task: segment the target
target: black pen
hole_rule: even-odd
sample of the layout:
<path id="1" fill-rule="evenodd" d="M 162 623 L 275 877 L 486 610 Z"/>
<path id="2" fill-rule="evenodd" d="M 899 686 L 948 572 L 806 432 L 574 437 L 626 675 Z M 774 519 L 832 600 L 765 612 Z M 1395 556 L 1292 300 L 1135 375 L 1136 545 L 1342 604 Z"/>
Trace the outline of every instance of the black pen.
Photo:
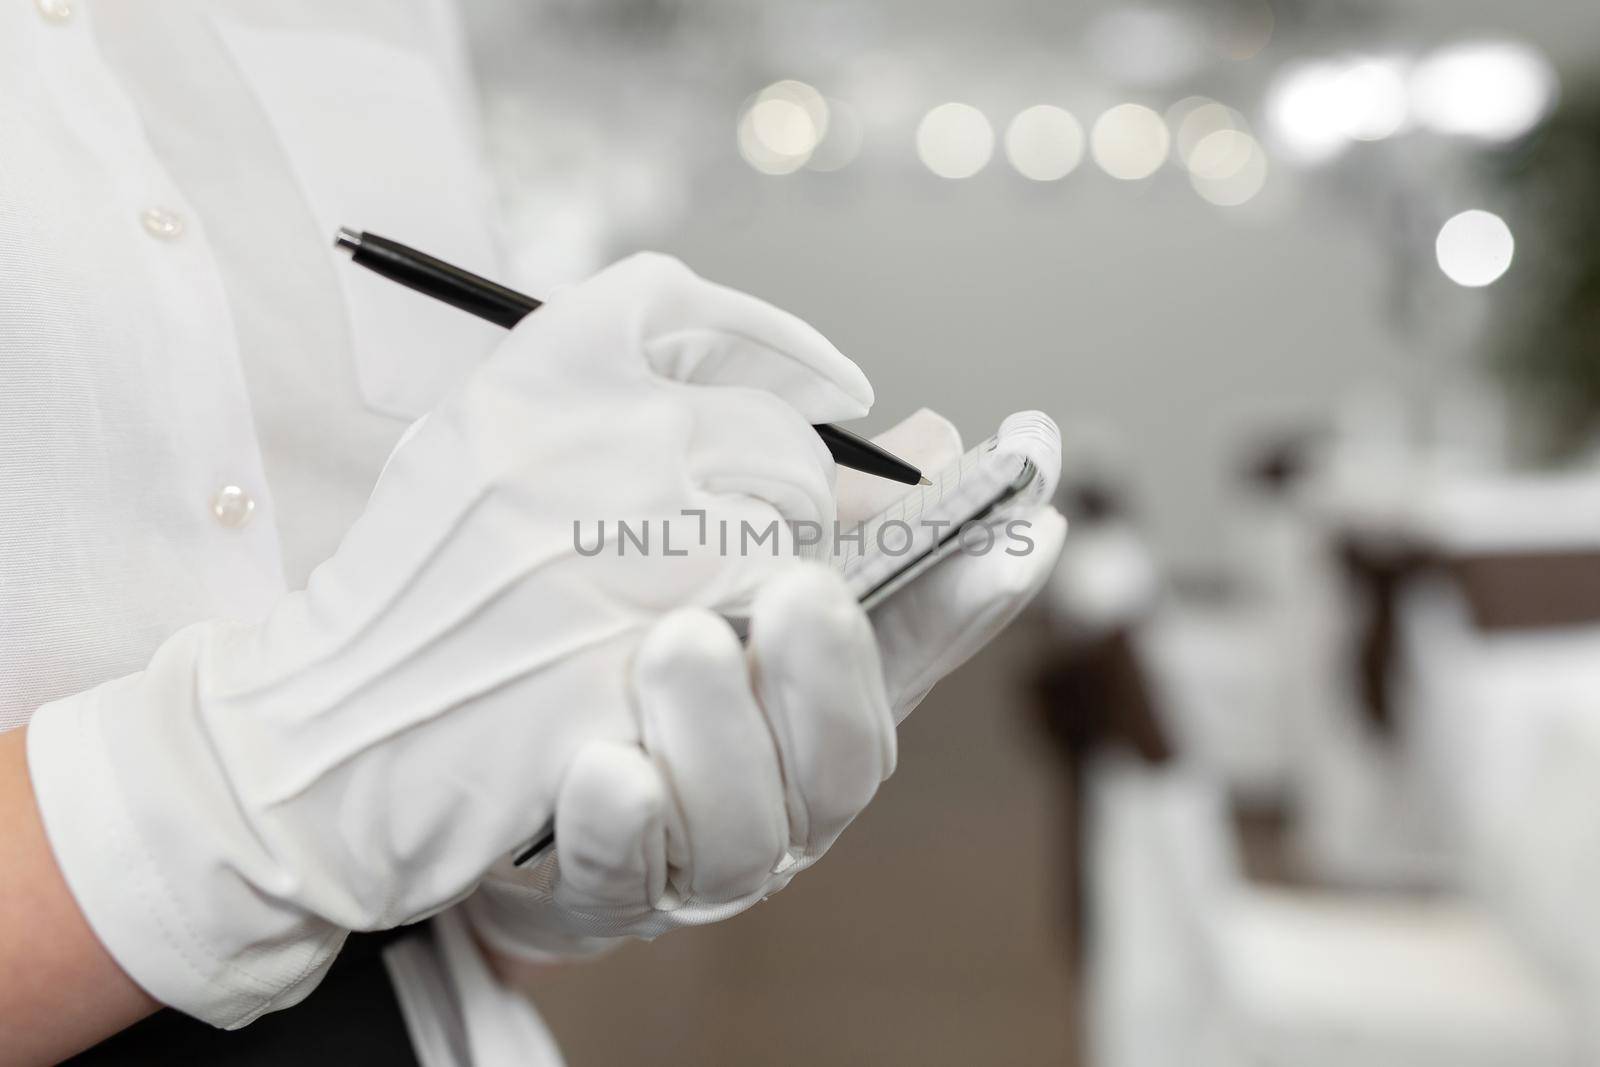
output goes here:
<path id="1" fill-rule="evenodd" d="M 349 253 L 355 263 L 410 288 L 508 329 L 542 306 L 542 302 L 395 241 L 372 234 L 342 228 L 336 233 L 335 246 Z M 930 484 L 919 470 L 866 439 L 833 425 L 824 424 L 814 427 L 838 465 L 912 486 Z"/>

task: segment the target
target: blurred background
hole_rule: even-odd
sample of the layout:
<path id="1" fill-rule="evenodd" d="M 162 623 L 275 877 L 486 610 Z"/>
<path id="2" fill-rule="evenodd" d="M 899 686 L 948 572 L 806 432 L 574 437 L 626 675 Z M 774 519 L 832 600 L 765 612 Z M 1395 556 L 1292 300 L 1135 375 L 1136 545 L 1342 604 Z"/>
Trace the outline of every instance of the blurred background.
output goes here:
<path id="1" fill-rule="evenodd" d="M 1589 0 L 1194 0 L 1154 3 L 909 0 L 466 0 L 467 21 L 518 283 L 544 293 L 638 247 L 655 247 L 809 318 L 871 374 L 879 396 L 870 431 L 930 405 L 979 440 L 1016 408 L 1041 407 L 1061 423 L 1067 450 L 1060 504 L 1075 524 L 1052 587 L 1006 637 L 940 687 L 902 728 L 900 769 L 828 859 L 779 898 L 732 922 L 525 978 L 573 1063 L 1520 1065 L 1600 1063 L 1600 292 L 1600 6 Z"/>

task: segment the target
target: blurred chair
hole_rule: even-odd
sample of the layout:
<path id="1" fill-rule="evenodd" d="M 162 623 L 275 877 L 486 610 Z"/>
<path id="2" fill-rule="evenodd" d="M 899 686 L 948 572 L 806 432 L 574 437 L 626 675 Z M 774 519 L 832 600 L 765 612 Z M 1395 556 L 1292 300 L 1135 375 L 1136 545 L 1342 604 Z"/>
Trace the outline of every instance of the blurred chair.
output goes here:
<path id="1" fill-rule="evenodd" d="M 1423 450 L 1408 440 L 1401 411 L 1392 399 L 1374 393 L 1345 406 L 1331 436 L 1301 439 L 1295 452 L 1277 458 L 1269 451 L 1252 471 L 1252 491 L 1241 495 L 1234 538 L 1236 566 L 1247 595 L 1239 620 L 1195 619 L 1191 628 L 1205 628 L 1214 643 L 1233 631 L 1231 659 L 1254 665 L 1257 685 L 1237 717 L 1264 723 L 1256 732 L 1276 731 L 1281 793 L 1296 815 L 1295 850 L 1308 873 L 1330 884 L 1386 888 L 1449 885 L 1455 872 L 1427 805 L 1417 803 L 1403 745 L 1409 729 L 1395 679 L 1400 643 L 1399 604 L 1432 558 L 1416 537 L 1417 498 L 1440 480 L 1492 466 L 1494 458 L 1450 440 Z M 1210 677 L 1229 656 L 1219 653 L 1207 667 L 1191 665 L 1194 656 L 1169 655 L 1155 665 L 1169 680 L 1179 721 L 1217 719 L 1188 710 L 1219 698 L 1221 689 Z"/>
<path id="2" fill-rule="evenodd" d="M 1294 503 L 1316 459 L 1317 435 L 1311 431 L 1278 431 L 1253 450 L 1242 473 L 1245 490 L 1234 503 L 1233 560 L 1212 596 L 1179 595 L 1169 598 L 1148 623 L 1146 640 L 1152 677 L 1178 742 L 1188 759 L 1225 783 L 1231 796 L 1259 809 L 1281 809 L 1294 786 L 1294 725 L 1286 710 L 1305 699 L 1305 680 L 1312 670 L 1306 654 L 1324 644 L 1313 632 L 1319 620 L 1308 616 L 1305 577 L 1316 573 L 1307 560 L 1321 548 Z"/>
<path id="3" fill-rule="evenodd" d="M 1061 763 L 1065 788 L 1063 841 L 1066 853 L 1066 916 L 1070 955 L 1075 962 L 1081 958 L 1084 921 L 1082 874 L 1086 776 L 1090 762 L 1107 749 L 1126 748 L 1153 766 L 1169 759 L 1172 745 L 1155 704 L 1138 645 L 1157 595 L 1155 564 L 1110 491 L 1099 485 L 1079 484 L 1063 491 L 1062 507 L 1071 518 L 1073 532 L 1041 601 L 1048 628 L 1045 657 L 1031 683 L 1040 721 Z"/>
<path id="4" fill-rule="evenodd" d="M 1581 1063 L 1580 1000 L 1493 912 L 1464 900 L 1259 887 L 1242 879 L 1216 788 L 1200 779 L 1172 776 L 1135 802 L 1150 806 L 1149 885 L 1168 887 L 1178 898 L 1167 906 L 1181 915 L 1177 955 L 1193 957 L 1186 969 L 1208 981 L 1200 995 L 1211 1018 L 1201 1034 L 1210 1063 L 1259 1067 L 1310 1067 L 1357 1064 L 1373 1067 L 1564 1065 Z"/>
<path id="5" fill-rule="evenodd" d="M 1292 679 L 1281 710 L 1289 724 L 1297 850 L 1309 871 L 1328 883 L 1379 888 L 1448 886 L 1460 878 L 1458 844 L 1437 807 L 1437 789 L 1417 772 L 1417 735 L 1425 729 L 1405 679 L 1406 606 L 1437 577 L 1441 543 L 1426 516 L 1431 502 L 1456 486 L 1503 479 L 1506 433 L 1501 402 L 1480 386 L 1463 381 L 1443 383 L 1434 399 L 1426 440 L 1414 441 L 1397 400 L 1378 393 L 1351 396 L 1340 408 L 1332 436 L 1315 455 L 1293 492 L 1276 496 L 1277 510 L 1255 518 L 1256 542 L 1264 529 L 1295 548 L 1272 555 L 1253 554 L 1270 610 L 1279 623 L 1271 648 Z"/>
<path id="6" fill-rule="evenodd" d="M 1403 513 L 1403 545 L 1433 545 L 1426 558 L 1405 560 L 1394 583 L 1386 659 L 1404 661 L 1394 685 L 1392 738 L 1370 746 L 1389 753 L 1380 775 L 1402 795 L 1425 797 L 1438 782 L 1417 770 L 1430 765 L 1456 786 L 1438 794 L 1438 808 L 1471 827 L 1472 893 L 1425 894 L 1266 887 L 1246 880 L 1228 816 L 1234 783 L 1210 761 L 1193 759 L 1183 742 L 1183 679 L 1207 676 L 1164 663 L 1154 598 L 1124 600 L 1129 671 L 1166 673 L 1166 685 L 1146 681 L 1145 705 L 1178 741 L 1155 760 L 1137 744 L 1101 744 L 1080 751 L 1088 1000 L 1092 1062 L 1104 1067 L 1169 1065 L 1559 1065 L 1595 1063 L 1600 987 L 1600 786 L 1600 633 L 1586 626 L 1591 606 L 1600 614 L 1600 573 L 1564 529 L 1600 532 L 1600 485 L 1566 484 L 1557 496 L 1498 497 L 1459 489 L 1483 479 L 1439 479 Z M 1052 590 L 1052 613 L 1071 618 L 1079 602 L 1100 605 L 1088 614 L 1107 618 L 1104 595 L 1083 598 L 1093 552 L 1074 561 Z M 1138 536 L 1122 525 L 1117 556 L 1133 559 Z M 1350 827 L 1373 826 L 1385 812 L 1369 809 Z M 1361 696 L 1360 675 L 1343 674 L 1346 691 Z M 1262 630 L 1257 655 L 1280 649 Z M 1372 724 L 1364 709 L 1338 721 Z M 1468 499 L 1500 524 L 1469 514 Z"/>
<path id="7" fill-rule="evenodd" d="M 1398 719 L 1388 725 L 1400 744 L 1392 770 L 1417 824 L 1431 825 L 1464 876 L 1459 893 L 1426 897 L 1271 890 L 1232 881 L 1201 888 L 1229 866 L 1225 826 L 1203 786 L 1187 799 L 1172 788 L 1154 798 L 1168 827 L 1164 854 L 1191 868 L 1165 880 L 1185 887 L 1189 900 L 1214 902 L 1191 913 L 1215 967 L 1231 1062 L 1259 1064 L 1555 1064 L 1599 1062 L 1600 984 L 1600 803 L 1600 479 L 1591 474 L 1516 477 L 1448 472 L 1420 484 L 1400 531 L 1388 660 L 1402 668 L 1377 677 Z"/>
<path id="8" fill-rule="evenodd" d="M 1045 622 L 1043 659 L 1032 679 L 1031 692 L 1040 723 L 1059 760 L 1063 788 L 1060 818 L 1062 907 L 1068 968 L 1080 993 L 1088 987 L 1089 929 L 1100 917 L 1089 913 L 1090 844 L 1086 834 L 1092 803 L 1091 769 L 1111 752 L 1126 752 L 1144 765 L 1159 766 L 1171 756 L 1171 746 L 1144 669 L 1140 641 L 1159 594 L 1155 561 L 1132 525 L 1118 497 L 1103 481 L 1080 479 L 1062 488 L 1057 502 L 1072 524 L 1072 533 L 1037 609 Z"/>
<path id="9" fill-rule="evenodd" d="M 1406 765 L 1416 803 L 1427 808 L 1444 841 L 1462 860 L 1462 873 L 1477 890 L 1493 893 L 1504 872 L 1495 860 L 1502 838 L 1522 831 L 1512 817 L 1518 797 L 1533 785 L 1533 755 L 1542 735 L 1540 720 L 1586 714 L 1600 718 L 1600 475 L 1583 474 L 1461 479 L 1436 487 L 1418 503 L 1418 540 L 1429 544 L 1433 559 L 1428 573 L 1404 593 L 1400 609 L 1402 661 L 1397 685 L 1407 709 Z"/>
<path id="10" fill-rule="evenodd" d="M 1091 1045 L 1097 1067 L 1154 1067 L 1180 1063 L 1216 1067 L 1560 1067 L 1597 1062 L 1585 1054 L 1593 1038 L 1583 1026 L 1598 937 L 1562 960 L 1533 947 L 1523 926 L 1534 921 L 1559 942 L 1561 926 L 1583 921 L 1600 885 L 1600 838 L 1572 847 L 1600 829 L 1594 804 L 1573 806 L 1578 783 L 1600 775 L 1599 731 L 1584 756 L 1556 740 L 1541 747 L 1546 754 L 1561 751 L 1571 768 L 1523 811 L 1551 831 L 1506 860 L 1518 866 L 1513 885 L 1525 906 L 1518 917 L 1460 898 L 1264 887 L 1245 880 L 1229 826 L 1226 801 L 1218 784 L 1176 762 L 1158 770 L 1113 757 L 1097 762 L 1090 774 L 1090 912 L 1095 917 L 1089 965 Z M 1584 866 L 1584 888 L 1549 875 Z"/>
<path id="11" fill-rule="evenodd" d="M 1167 1067 L 1183 1063 L 1199 1067 L 1227 1067 L 1231 1062 L 1221 1015 L 1215 960 L 1206 943 L 1205 926 L 1195 921 L 1195 912 L 1208 913 L 1220 902 L 1194 897 L 1194 890 L 1173 885 L 1171 879 L 1180 872 L 1196 874 L 1207 859 L 1225 859 L 1219 852 L 1196 858 L 1194 864 L 1176 864 L 1166 850 L 1174 844 L 1164 820 L 1167 812 L 1203 794 L 1219 827 L 1224 817 L 1219 789 L 1200 794 L 1188 789 L 1195 776 L 1174 766 L 1159 770 L 1121 753 L 1104 753 L 1085 768 L 1087 809 L 1085 815 L 1087 912 L 1092 918 L 1084 971 L 1088 1063 L 1098 1067 Z M 1229 882 L 1231 876 L 1197 877 L 1201 894 Z"/>

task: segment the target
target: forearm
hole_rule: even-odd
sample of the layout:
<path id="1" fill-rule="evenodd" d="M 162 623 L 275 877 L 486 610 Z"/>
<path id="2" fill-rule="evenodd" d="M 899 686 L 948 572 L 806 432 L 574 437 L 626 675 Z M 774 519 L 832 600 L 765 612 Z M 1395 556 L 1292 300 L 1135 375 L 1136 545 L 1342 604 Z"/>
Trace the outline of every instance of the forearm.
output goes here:
<path id="1" fill-rule="evenodd" d="M 27 766 L 25 728 L 0 733 L 0 1064 L 52 1063 L 136 1022 L 159 1006 L 127 976 L 99 942 L 73 898 L 52 854 L 35 802 Z"/>

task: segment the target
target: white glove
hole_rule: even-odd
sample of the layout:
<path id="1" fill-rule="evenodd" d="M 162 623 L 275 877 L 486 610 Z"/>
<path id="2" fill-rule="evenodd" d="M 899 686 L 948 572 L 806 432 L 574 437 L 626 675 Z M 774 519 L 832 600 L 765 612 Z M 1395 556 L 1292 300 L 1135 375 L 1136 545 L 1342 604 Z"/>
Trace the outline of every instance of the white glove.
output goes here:
<path id="1" fill-rule="evenodd" d="M 396 452 L 336 555 L 258 624 L 208 622 L 184 629 L 162 646 L 146 670 L 41 708 L 30 725 L 30 765 L 46 828 L 71 888 L 100 939 L 132 978 L 158 999 L 219 1026 L 234 1027 L 299 1000 L 318 982 L 349 929 L 380 929 L 423 918 L 460 898 L 549 815 L 574 755 L 600 743 L 637 747 L 643 741 L 626 679 L 633 652 L 655 621 L 685 603 L 725 609 L 745 606 L 762 579 L 799 565 L 790 559 L 719 553 L 715 536 L 681 556 L 617 554 L 614 520 L 679 520 L 681 508 L 705 509 L 707 522 L 831 521 L 833 464 L 810 424 L 861 415 L 872 401 L 865 376 L 810 327 L 756 299 L 701 281 L 672 259 L 640 255 L 562 293 L 524 323 Z M 599 520 L 607 520 L 607 550 L 591 557 L 577 550 L 576 521 L 587 545 Z"/>
<path id="2" fill-rule="evenodd" d="M 633 670 L 645 745 L 595 745 L 578 754 L 557 798 L 556 849 L 524 870 L 501 862 L 463 907 L 483 941 L 502 954 L 535 961 L 591 954 L 613 945 L 619 936 L 653 937 L 667 930 L 730 918 L 782 888 L 828 849 L 894 767 L 894 729 L 933 684 L 988 642 L 1043 585 L 1062 546 L 1066 522 L 1050 507 L 1029 515 L 1032 553 L 953 557 L 875 611 L 871 625 L 842 582 L 821 564 L 773 582 L 755 603 L 747 656 L 741 656 L 728 627 L 703 615 L 682 613 L 657 624 Z M 962 454 L 956 428 L 935 413 L 923 410 L 876 440 L 924 470 L 938 470 Z M 840 472 L 840 519 L 846 526 L 878 512 L 907 490 L 890 482 Z"/>

